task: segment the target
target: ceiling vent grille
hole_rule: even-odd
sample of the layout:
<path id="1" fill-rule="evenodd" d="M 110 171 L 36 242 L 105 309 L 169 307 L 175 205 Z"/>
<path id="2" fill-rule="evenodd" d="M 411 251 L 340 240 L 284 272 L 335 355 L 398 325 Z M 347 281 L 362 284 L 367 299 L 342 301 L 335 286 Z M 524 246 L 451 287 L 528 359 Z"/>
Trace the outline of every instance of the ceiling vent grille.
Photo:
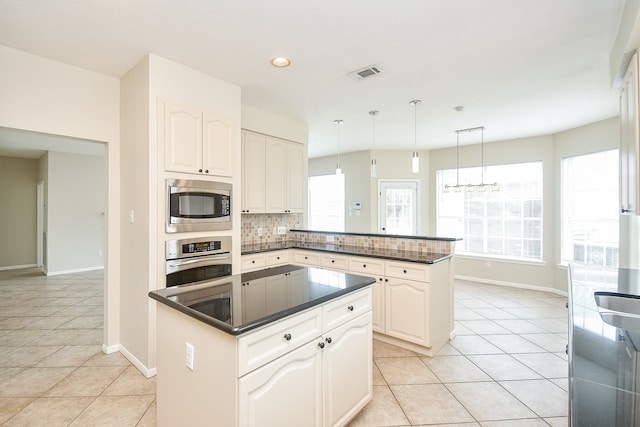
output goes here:
<path id="1" fill-rule="evenodd" d="M 380 67 L 373 65 L 350 73 L 347 75 L 355 80 L 362 80 L 379 74 L 383 71 Z"/>

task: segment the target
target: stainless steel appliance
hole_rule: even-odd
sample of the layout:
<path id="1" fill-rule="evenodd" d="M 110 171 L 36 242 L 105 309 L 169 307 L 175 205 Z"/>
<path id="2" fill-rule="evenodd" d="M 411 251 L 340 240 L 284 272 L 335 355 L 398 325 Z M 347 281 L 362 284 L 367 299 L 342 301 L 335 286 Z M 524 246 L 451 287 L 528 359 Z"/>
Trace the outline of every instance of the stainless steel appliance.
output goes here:
<path id="1" fill-rule="evenodd" d="M 166 253 L 166 287 L 192 284 L 231 275 L 232 273 L 231 237 L 227 236 L 184 239 L 167 241 L 165 245 Z"/>
<path id="2" fill-rule="evenodd" d="M 166 179 L 166 233 L 197 231 L 230 230 L 232 226 L 231 204 L 232 184 L 211 181 L 176 179 Z"/>

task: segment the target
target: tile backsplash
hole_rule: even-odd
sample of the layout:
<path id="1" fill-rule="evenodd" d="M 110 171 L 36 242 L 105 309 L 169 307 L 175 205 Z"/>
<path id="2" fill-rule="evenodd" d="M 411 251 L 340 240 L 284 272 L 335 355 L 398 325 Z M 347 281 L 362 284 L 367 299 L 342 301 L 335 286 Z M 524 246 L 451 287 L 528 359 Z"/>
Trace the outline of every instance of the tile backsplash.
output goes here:
<path id="1" fill-rule="evenodd" d="M 266 244 L 286 241 L 291 239 L 290 229 L 299 229 L 303 227 L 303 214 L 297 214 L 283 213 L 281 214 L 242 214 L 242 221 L 241 236 L 243 245 L 252 244 Z M 285 234 L 277 234 L 278 227 L 285 227 Z M 262 235 L 260 236 L 260 230 Z"/>
<path id="2" fill-rule="evenodd" d="M 383 249 L 442 254 L 454 253 L 455 241 L 447 240 L 436 240 L 428 238 L 406 238 L 394 236 L 388 236 L 360 234 L 289 231 L 293 229 L 301 229 L 303 225 L 303 214 L 243 214 L 242 219 L 242 245 L 270 244 L 288 242 L 306 244 L 332 244 L 346 246 L 357 246 L 367 249 Z M 278 234 L 278 227 L 284 227 L 285 234 Z"/>

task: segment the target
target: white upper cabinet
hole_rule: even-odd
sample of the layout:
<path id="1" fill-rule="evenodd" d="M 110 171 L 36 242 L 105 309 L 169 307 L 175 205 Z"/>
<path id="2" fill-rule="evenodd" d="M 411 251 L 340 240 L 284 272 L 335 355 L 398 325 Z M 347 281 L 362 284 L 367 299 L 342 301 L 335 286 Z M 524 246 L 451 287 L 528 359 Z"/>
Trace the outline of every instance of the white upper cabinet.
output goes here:
<path id="1" fill-rule="evenodd" d="M 216 176 L 233 177 L 233 124 L 230 119 L 211 113 L 165 101 L 160 104 L 164 111 L 164 134 L 165 170 L 169 171 Z"/>
<path id="2" fill-rule="evenodd" d="M 639 147 L 640 137 L 638 100 L 639 96 L 638 89 L 638 56 L 635 52 L 630 62 L 622 83 L 620 98 L 620 121 L 621 125 L 620 138 L 620 201 L 622 214 L 640 214 L 638 206 L 640 186 L 638 180 L 640 176 L 638 172 L 639 160 Z"/>
<path id="3" fill-rule="evenodd" d="M 307 159 L 304 145 L 243 130 L 243 148 L 242 153 L 243 175 L 243 182 L 242 186 L 243 198 L 242 213 L 303 213 L 306 187 L 306 165 Z M 262 189 L 262 195 L 254 194 L 258 189 Z"/>
<path id="4" fill-rule="evenodd" d="M 242 213 L 265 213 L 265 136 L 248 132 L 242 132 Z"/>

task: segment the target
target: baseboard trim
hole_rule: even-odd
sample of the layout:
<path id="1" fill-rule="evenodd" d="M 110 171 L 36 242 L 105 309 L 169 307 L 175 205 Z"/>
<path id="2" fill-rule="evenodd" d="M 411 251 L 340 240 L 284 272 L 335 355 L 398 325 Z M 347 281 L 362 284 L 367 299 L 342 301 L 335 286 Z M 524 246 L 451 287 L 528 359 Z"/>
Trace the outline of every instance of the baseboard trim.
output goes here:
<path id="1" fill-rule="evenodd" d="M 157 373 L 157 368 L 147 368 L 146 366 L 121 344 L 117 344 L 109 346 L 102 344 L 102 351 L 106 354 L 110 354 L 118 351 L 126 358 L 147 378 L 154 377 Z"/>
<path id="2" fill-rule="evenodd" d="M 94 267 L 90 267 L 77 269 L 64 270 L 56 271 L 50 272 L 52 271 L 47 271 L 46 274 L 48 276 L 52 276 L 82 272 L 94 271 L 99 270 L 104 270 L 104 266 L 98 266 Z"/>
<path id="3" fill-rule="evenodd" d="M 460 275 L 456 275 L 453 277 L 457 280 L 463 280 L 487 284 L 517 288 L 547 292 L 562 296 L 568 296 L 568 293 L 565 291 L 561 291 L 556 289 L 536 286 L 526 284 L 511 282 L 494 280 L 475 277 L 465 276 Z"/>
<path id="4" fill-rule="evenodd" d="M 12 270 L 30 268 L 37 267 L 37 264 L 28 264 L 24 265 L 20 265 L 8 266 L 0 267 L 0 271 L 8 270 Z"/>

